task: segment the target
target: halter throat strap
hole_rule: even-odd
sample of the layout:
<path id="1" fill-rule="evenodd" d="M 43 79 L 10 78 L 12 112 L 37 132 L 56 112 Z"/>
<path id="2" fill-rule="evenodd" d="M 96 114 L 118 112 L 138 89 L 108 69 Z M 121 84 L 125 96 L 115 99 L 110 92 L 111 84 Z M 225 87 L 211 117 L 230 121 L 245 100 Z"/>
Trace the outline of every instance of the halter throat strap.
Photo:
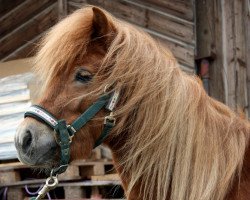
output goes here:
<path id="1" fill-rule="evenodd" d="M 25 112 L 24 117 L 31 117 L 36 119 L 46 124 L 50 127 L 55 131 L 55 136 L 58 144 L 59 144 L 61 151 L 61 155 L 60 166 L 56 168 L 52 169 L 51 175 L 61 174 L 66 171 L 69 162 L 70 156 L 70 145 L 72 141 L 74 134 L 78 131 L 99 112 L 102 108 L 106 108 L 110 113 L 110 115 L 105 117 L 104 122 L 104 126 L 103 130 L 101 134 L 95 143 L 94 148 L 98 146 L 106 139 L 109 134 L 111 130 L 115 125 L 115 119 L 113 115 L 113 110 L 118 100 L 119 92 L 114 92 L 110 94 L 106 94 L 102 96 L 95 102 L 82 114 L 74 121 L 73 121 L 71 125 L 67 125 L 66 121 L 63 119 L 59 120 L 55 117 L 52 114 L 42 107 L 38 105 L 33 105 Z"/>

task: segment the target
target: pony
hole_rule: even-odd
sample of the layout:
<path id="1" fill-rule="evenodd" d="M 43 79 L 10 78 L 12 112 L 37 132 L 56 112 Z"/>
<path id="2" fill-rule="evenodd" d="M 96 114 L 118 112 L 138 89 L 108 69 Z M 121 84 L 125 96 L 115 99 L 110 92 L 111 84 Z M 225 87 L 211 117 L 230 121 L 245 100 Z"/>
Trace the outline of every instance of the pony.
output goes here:
<path id="1" fill-rule="evenodd" d="M 120 90 L 120 97 L 114 112 L 116 119 L 116 125 L 103 143 L 111 149 L 113 155 L 114 165 L 120 176 L 127 200 L 201 200 L 248 200 L 250 195 L 250 156 L 249 140 L 250 126 L 248 121 L 231 110 L 225 105 L 213 99 L 206 94 L 199 79 L 194 75 L 188 75 L 181 70 L 175 58 L 169 50 L 158 43 L 147 34 L 138 28 L 114 17 L 106 11 L 98 7 L 88 6 L 74 12 L 56 25 L 44 36 L 40 43 L 35 59 L 35 70 L 40 81 L 41 96 L 37 103 L 46 109 L 58 118 L 65 118 L 68 124 L 73 121 L 104 93 L 104 87 L 110 91 Z M 39 121 L 27 116 L 17 129 L 15 141 L 20 160 L 26 164 L 42 168 L 51 168 L 58 165 L 60 158 L 60 149 L 55 140 L 52 129 Z M 103 125 L 103 119 L 107 114 L 106 110 L 102 110 L 72 138 L 71 151 L 71 160 L 86 158 L 90 155 L 96 140 L 100 135 Z"/>

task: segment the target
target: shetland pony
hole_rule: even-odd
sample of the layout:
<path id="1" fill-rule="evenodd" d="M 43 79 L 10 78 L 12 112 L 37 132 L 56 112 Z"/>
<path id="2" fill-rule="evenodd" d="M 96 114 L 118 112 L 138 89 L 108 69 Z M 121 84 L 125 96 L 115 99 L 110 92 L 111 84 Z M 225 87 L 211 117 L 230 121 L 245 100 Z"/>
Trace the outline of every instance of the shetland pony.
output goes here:
<path id="1" fill-rule="evenodd" d="M 250 129 L 249 122 L 239 117 L 226 106 L 211 98 L 206 94 L 199 80 L 194 76 L 188 75 L 181 71 L 176 60 L 170 51 L 156 42 L 147 34 L 133 26 L 115 18 L 105 11 L 95 7 L 86 7 L 75 12 L 53 27 L 41 41 L 40 48 L 36 56 L 36 64 L 35 69 L 41 80 L 42 95 L 38 103 L 59 118 L 65 118 L 69 124 L 75 119 L 102 94 L 106 85 L 111 90 L 118 90 L 122 93 L 114 113 L 117 120 L 116 126 L 104 142 L 112 151 L 115 166 L 120 175 L 127 199 L 132 200 L 220 200 L 224 199 L 237 200 L 246 200 L 250 198 L 250 162 L 249 135 Z M 25 163 L 43 168 L 50 168 L 59 164 L 59 148 L 53 136 L 53 131 L 43 123 L 28 117 L 23 122 L 19 127 L 15 138 L 20 160 Z M 104 117 L 108 114 L 102 110 L 76 134 L 71 145 L 71 159 L 87 158 L 90 154 L 94 144 L 101 132 Z"/>

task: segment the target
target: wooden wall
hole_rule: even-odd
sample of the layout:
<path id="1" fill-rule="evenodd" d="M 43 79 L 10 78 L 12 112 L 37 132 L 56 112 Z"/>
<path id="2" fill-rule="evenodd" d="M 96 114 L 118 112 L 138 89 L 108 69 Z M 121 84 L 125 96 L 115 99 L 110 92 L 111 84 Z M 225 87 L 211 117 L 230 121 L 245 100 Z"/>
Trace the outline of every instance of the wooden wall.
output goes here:
<path id="1" fill-rule="evenodd" d="M 58 9 L 56 0 L 39 0 L 35 1 L 31 0 L 0 0 L 0 60 L 3 61 L 32 56 L 34 52 L 35 46 L 37 42 L 43 33 L 49 28 L 57 22 L 58 18 Z"/>
<path id="2" fill-rule="evenodd" d="M 225 103 L 234 109 L 243 109 L 246 114 L 250 113 L 249 101 L 250 97 L 250 31 L 250 5 L 249 0 L 213 0 L 209 1 L 197 1 L 197 51 L 198 57 L 213 57 L 214 60 L 210 68 L 210 87 L 211 95 L 216 98 Z"/>
<path id="3" fill-rule="evenodd" d="M 142 28 L 149 33 L 155 38 L 170 48 L 179 61 L 183 69 L 190 72 L 194 71 L 195 36 L 194 17 L 194 0 L 180 0 L 176 1 L 170 0 L 68 0 L 66 6 L 64 6 L 66 13 L 70 13 L 79 8 L 87 4 L 99 6 L 111 12 L 115 16 Z"/>
<path id="4" fill-rule="evenodd" d="M 194 72 L 194 66 L 195 39 L 194 24 L 194 0 L 180 0 L 176 1 L 170 0 L 37 0 L 35 4 L 33 0 L 0 0 L 1 7 L 0 12 L 0 60 L 4 61 L 31 56 L 36 43 L 44 32 L 61 18 L 81 7 L 87 4 L 97 5 L 109 11 L 116 16 L 133 24 L 142 28 L 158 40 L 169 47 L 177 58 L 184 69 L 189 72 Z"/>

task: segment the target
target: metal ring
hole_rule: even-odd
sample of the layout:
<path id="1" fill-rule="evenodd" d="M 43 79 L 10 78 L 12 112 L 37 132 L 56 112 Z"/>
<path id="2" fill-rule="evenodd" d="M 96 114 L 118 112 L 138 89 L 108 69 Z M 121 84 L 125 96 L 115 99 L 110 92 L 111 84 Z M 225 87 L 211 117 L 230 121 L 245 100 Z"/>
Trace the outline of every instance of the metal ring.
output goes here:
<path id="1" fill-rule="evenodd" d="M 51 176 L 53 177 L 48 177 L 46 180 L 46 185 L 50 187 L 53 187 L 57 185 L 58 184 L 58 180 L 57 176 Z M 50 181 L 53 180 L 53 181 L 51 184 Z"/>

